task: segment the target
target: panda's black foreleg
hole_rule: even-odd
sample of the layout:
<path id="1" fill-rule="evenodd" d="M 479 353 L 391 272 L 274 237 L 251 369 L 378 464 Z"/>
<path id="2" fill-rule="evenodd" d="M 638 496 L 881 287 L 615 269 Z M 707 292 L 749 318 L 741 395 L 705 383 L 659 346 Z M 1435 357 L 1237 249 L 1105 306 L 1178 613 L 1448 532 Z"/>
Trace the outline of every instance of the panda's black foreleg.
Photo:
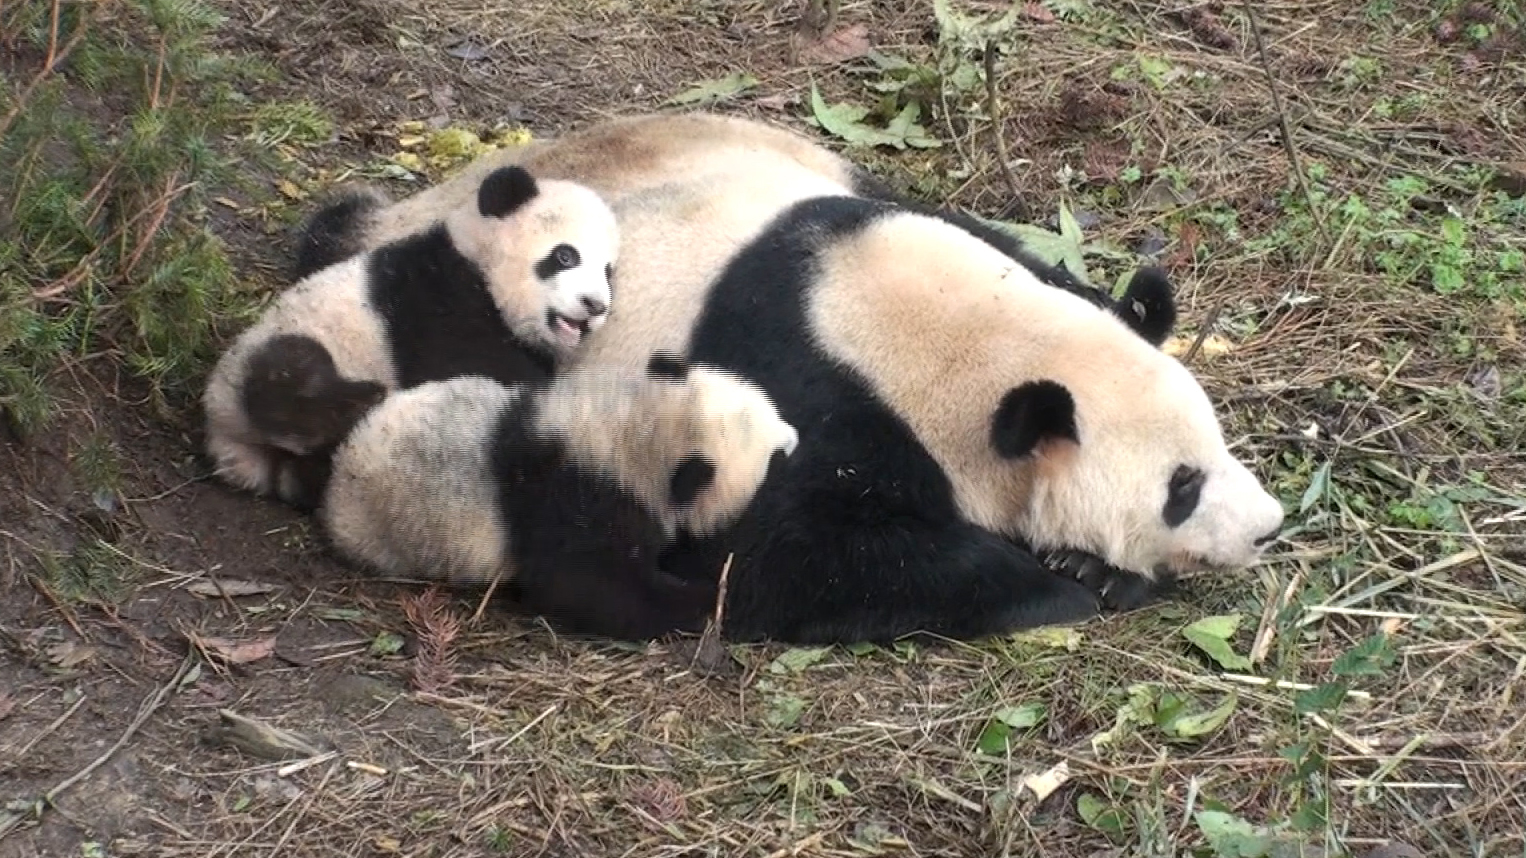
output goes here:
<path id="1" fill-rule="evenodd" d="M 610 564 L 604 556 L 587 561 L 563 554 L 545 563 L 526 563 L 520 571 L 515 589 L 520 605 L 570 633 L 594 635 L 618 640 L 647 641 L 678 632 L 700 632 L 713 609 L 717 589 L 705 581 L 687 581 L 657 570 Z"/>
<path id="2" fill-rule="evenodd" d="M 1049 570 L 1035 554 L 970 524 L 830 522 L 819 517 L 775 520 L 757 542 L 739 552 L 739 563 L 732 566 L 724 633 L 729 640 L 766 640 L 803 644 L 886 642 L 919 632 L 967 641 L 1047 625 L 1077 622 L 1096 616 L 1099 606 L 1097 595 L 1077 581 Z"/>
<path id="3" fill-rule="evenodd" d="M 1106 610 L 1126 612 L 1138 609 L 1166 597 L 1173 588 L 1174 582 L 1170 576 L 1162 576 L 1155 580 L 1112 566 L 1097 556 L 1083 551 L 1066 550 L 1046 553 L 1043 558 L 1046 564 L 1057 571 L 1075 579 L 1099 596 Z"/>

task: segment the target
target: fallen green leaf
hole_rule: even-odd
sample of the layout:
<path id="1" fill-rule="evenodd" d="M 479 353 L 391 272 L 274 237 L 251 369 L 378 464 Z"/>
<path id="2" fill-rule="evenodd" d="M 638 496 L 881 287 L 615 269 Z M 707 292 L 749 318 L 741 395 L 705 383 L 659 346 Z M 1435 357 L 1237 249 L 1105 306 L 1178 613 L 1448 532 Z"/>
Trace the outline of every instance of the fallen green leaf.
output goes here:
<path id="1" fill-rule="evenodd" d="M 374 656 L 382 656 L 393 655 L 401 651 L 404 645 L 404 640 L 400 635 L 390 632 L 381 632 L 372 642 L 370 646 L 370 654 Z"/>
<path id="2" fill-rule="evenodd" d="M 1007 747 L 1007 741 L 1012 731 L 1034 727 L 1042 721 L 1046 711 L 1045 706 L 1040 703 L 1026 703 L 1021 705 L 997 709 L 977 740 L 977 748 L 980 753 L 994 756 L 1001 755 Z"/>
<path id="3" fill-rule="evenodd" d="M 1205 810 L 1196 813 L 1196 821 L 1200 830 L 1221 858 L 1257 858 L 1267 854 L 1271 841 L 1248 821 L 1227 812 Z"/>
<path id="4" fill-rule="evenodd" d="M 994 718 L 1016 729 L 1024 729 L 1038 725 L 1043 719 L 1046 712 L 1045 706 L 1041 703 L 1026 703 L 1018 706 L 1001 708 L 995 713 Z"/>
<path id="5" fill-rule="evenodd" d="M 675 95 L 663 103 L 667 105 L 680 105 L 721 101 L 732 97 L 758 85 L 758 81 L 752 74 L 737 72 L 722 78 L 705 81 Z"/>
<path id="6" fill-rule="evenodd" d="M 775 658 L 769 665 L 769 671 L 775 674 L 800 673 L 812 665 L 819 663 L 830 651 L 832 647 L 817 647 L 813 648 L 793 648 L 785 651 Z"/>
<path id="7" fill-rule="evenodd" d="M 795 695 L 778 695 L 771 698 L 769 707 L 765 715 L 765 720 L 769 725 L 781 729 L 788 729 L 797 724 L 807 705 L 805 700 Z"/>
<path id="8" fill-rule="evenodd" d="M 1294 698 L 1295 712 L 1299 714 L 1315 714 L 1335 709 L 1344 701 L 1348 690 L 1344 682 L 1334 682 L 1320 685 L 1312 689 L 1301 691 Z"/>
<path id="9" fill-rule="evenodd" d="M 1305 513 L 1317 503 L 1328 492 L 1331 467 L 1331 461 L 1327 460 L 1314 474 L 1300 501 L 1300 513 Z"/>
<path id="10" fill-rule="evenodd" d="M 1127 820 L 1117 807 L 1090 793 L 1084 793 L 1077 798 L 1077 812 L 1085 824 L 1100 831 L 1113 840 L 1121 840 L 1127 835 Z"/>
<path id="11" fill-rule="evenodd" d="M 1171 721 L 1164 729 L 1167 734 L 1179 738 L 1197 738 L 1212 733 L 1224 725 L 1237 706 L 1237 694 L 1231 693 L 1219 705 L 1209 712 L 1180 716 Z"/>
<path id="12" fill-rule="evenodd" d="M 1339 677 L 1381 674 L 1395 660 L 1395 654 L 1388 645 L 1387 635 L 1380 631 L 1364 640 L 1355 647 L 1339 656 L 1332 665 L 1331 670 L 1334 675 Z"/>
<path id="13" fill-rule="evenodd" d="M 902 149 L 908 144 L 904 134 L 896 134 L 867 125 L 861 121 L 871 111 L 866 107 L 845 103 L 829 107 L 823 100 L 817 88 L 813 82 L 811 96 L 812 115 L 815 121 L 828 132 L 852 144 L 873 146 L 888 145 Z"/>
<path id="14" fill-rule="evenodd" d="M 1181 632 L 1189 641 L 1216 661 L 1225 670 L 1248 670 L 1252 665 L 1248 658 L 1235 652 L 1229 641 L 1238 629 L 1243 617 L 1239 613 L 1206 617 L 1185 627 Z"/>
<path id="15" fill-rule="evenodd" d="M 1011 727 L 995 718 L 988 722 L 978 738 L 976 746 L 978 752 L 990 756 L 999 756 L 1003 754 L 1007 746 L 1007 740 L 1011 732 Z"/>
<path id="16" fill-rule="evenodd" d="M 887 126 L 887 133 L 900 137 L 906 144 L 915 148 L 938 148 L 942 145 L 940 141 L 930 136 L 924 127 L 916 122 L 920 118 L 921 104 L 917 101 L 910 101 Z"/>

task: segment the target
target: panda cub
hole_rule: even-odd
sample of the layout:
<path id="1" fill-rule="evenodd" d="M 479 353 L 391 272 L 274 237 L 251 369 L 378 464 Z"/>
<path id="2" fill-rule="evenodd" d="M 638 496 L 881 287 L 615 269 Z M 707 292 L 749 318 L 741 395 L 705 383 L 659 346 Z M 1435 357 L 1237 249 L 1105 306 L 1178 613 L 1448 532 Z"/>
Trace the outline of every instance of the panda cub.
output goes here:
<path id="1" fill-rule="evenodd" d="M 505 386 L 484 377 L 464 376 L 394 394 L 364 417 L 337 449 L 318 517 L 335 551 L 346 559 L 389 575 L 420 576 L 459 585 L 486 585 L 498 577 L 525 608 L 572 632 L 624 639 L 650 639 L 674 631 L 698 631 L 715 603 L 714 569 L 705 583 L 687 581 L 659 568 L 660 555 L 683 539 L 711 537 L 742 515 L 773 465 L 794 452 L 799 436 L 761 388 L 735 374 L 656 353 L 644 368 L 578 367 L 552 380 Z"/>
<path id="2" fill-rule="evenodd" d="M 328 465 L 328 454 L 362 415 L 393 390 L 470 373 L 508 384 L 549 378 L 609 316 L 619 236 L 614 213 L 599 195 L 579 183 L 536 179 L 520 166 L 496 168 L 481 181 L 474 199 L 424 228 L 339 263 L 314 270 L 280 296 L 257 323 L 241 335 L 212 371 L 204 397 L 208 451 L 219 476 L 236 487 L 279 497 L 296 507 L 311 508 Z"/>

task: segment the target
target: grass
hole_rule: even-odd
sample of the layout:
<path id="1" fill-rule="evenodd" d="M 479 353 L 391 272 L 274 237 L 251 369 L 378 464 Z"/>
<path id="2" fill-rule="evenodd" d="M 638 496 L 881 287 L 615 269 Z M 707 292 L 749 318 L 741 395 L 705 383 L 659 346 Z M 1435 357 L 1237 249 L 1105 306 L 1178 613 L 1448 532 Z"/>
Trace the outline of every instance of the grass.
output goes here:
<path id="1" fill-rule="evenodd" d="M 7 5 L 0 20 L 0 38 L 17 59 L 6 68 L 0 155 L 5 164 L 5 238 L 0 243 L 0 409 L 24 435 L 44 429 L 54 409 L 48 380 L 65 368 L 106 355 L 149 384 L 155 402 L 195 394 L 195 384 L 214 353 L 218 325 L 240 323 L 251 306 L 210 216 L 211 190 L 240 184 L 223 138 L 250 125 L 257 143 L 266 148 L 321 123 L 308 106 L 295 123 L 283 118 L 280 105 L 252 106 L 239 88 L 271 72 L 256 62 L 220 51 L 214 41 L 224 15 L 201 0 L 106 0 L 100 3 L 28 2 Z"/>
<path id="2" fill-rule="evenodd" d="M 188 442 L 148 447 L 110 421 L 135 407 L 112 399 L 97 426 L 74 418 L 64 460 L 78 505 L 142 514 L 145 522 L 72 542 L 44 528 L 47 492 L 25 483 L 25 548 L 6 554 L 17 585 L 0 605 L 0 634 L 27 666 L 0 699 L 0 718 L 37 758 L 81 770 L 69 676 L 123 687 L 115 736 L 154 687 L 174 692 L 130 743 L 131 779 L 100 769 L 77 801 L 104 809 L 112 792 L 141 796 L 153 822 L 79 824 L 51 811 L 18 839 L 76 826 L 57 853 L 224 854 L 998 855 L 1360 855 L 1393 838 L 1429 854 L 1521 855 L 1526 579 L 1526 271 L 1519 79 L 1526 65 L 1520 4 L 1402 0 L 1236 4 L 1021 2 L 1003 19 L 997 4 L 841 1 L 826 33 L 866 23 L 871 52 L 805 64 L 796 3 L 521 3 L 507 16 L 479 0 L 446 0 L 427 9 L 296 4 L 272 24 L 234 0 L 193 8 L 124 1 L 104 7 L 135 26 L 101 28 L 30 93 L 0 149 L 27 167 L 7 172 L 14 227 L 0 241 L 0 400 L 16 422 L 39 427 L 85 366 L 121 365 L 166 412 L 186 412 L 207 358 L 257 303 L 281 249 L 223 246 L 229 236 L 269 235 L 341 177 L 368 175 L 407 193 L 525 125 L 548 135 L 613 110 L 651 109 L 672 98 L 805 128 L 913 192 L 1006 224 L 1107 289 L 1149 257 L 1168 265 L 1182 293 L 1184 328 L 1174 342 L 1221 406 L 1229 439 L 1284 501 L 1291 525 L 1271 562 L 1243 576 L 1192 581 L 1185 599 L 1123 617 L 976 643 L 821 648 L 735 647 L 730 663 L 703 671 L 675 649 L 575 642 L 461 599 L 350 583 L 301 522 L 145 472 L 175 474 Z M 64 4 L 54 39 L 49 2 L 0 7 L 0 33 L 22 49 L 6 71 L 12 107 L 55 43 L 68 44 L 86 7 Z M 189 744 L 223 708 L 336 743 L 336 755 L 305 759 Z M 279 60 L 287 81 L 267 97 L 222 46 L 259 42 L 268 27 L 309 50 Z M 189 52 L 152 100 L 160 33 Z M 265 586 L 250 596 L 187 595 L 211 576 Z M 207 642 L 189 679 L 167 654 L 191 633 Z M 77 662 L 73 641 L 132 658 Z M 115 59 L 91 89 L 87 47 Z M 69 773 L 62 771 L 11 796 L 31 800 Z M 164 188 L 184 186 L 154 230 Z M 228 206 L 267 185 L 278 194 Z"/>

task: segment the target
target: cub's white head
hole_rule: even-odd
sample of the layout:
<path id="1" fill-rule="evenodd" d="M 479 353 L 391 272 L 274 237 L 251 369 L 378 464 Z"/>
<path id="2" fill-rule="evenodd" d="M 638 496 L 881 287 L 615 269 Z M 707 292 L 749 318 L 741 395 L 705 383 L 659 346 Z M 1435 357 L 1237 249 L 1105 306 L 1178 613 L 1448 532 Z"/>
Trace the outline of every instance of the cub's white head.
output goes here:
<path id="1" fill-rule="evenodd" d="M 456 248 L 481 268 L 494 301 L 514 334 L 527 342 L 544 346 L 560 359 L 565 358 L 606 322 L 613 303 L 612 281 L 619 250 L 619 232 L 614 213 L 602 197 L 582 184 L 557 180 L 536 181 L 523 167 L 509 166 L 496 169 L 482 181 L 474 204 L 460 208 L 447 216 L 447 226 Z"/>

